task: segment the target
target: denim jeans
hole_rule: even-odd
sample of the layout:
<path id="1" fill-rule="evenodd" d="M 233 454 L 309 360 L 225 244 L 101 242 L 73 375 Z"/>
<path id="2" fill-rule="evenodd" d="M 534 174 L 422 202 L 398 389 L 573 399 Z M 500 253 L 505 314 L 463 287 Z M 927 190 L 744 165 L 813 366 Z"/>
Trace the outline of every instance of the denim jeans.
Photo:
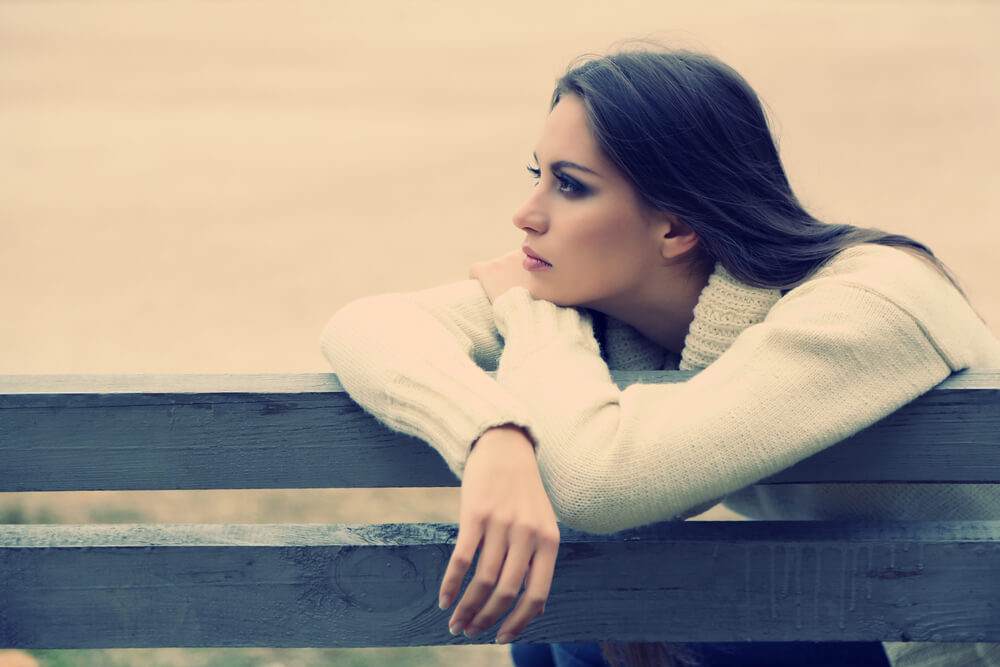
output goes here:
<path id="1" fill-rule="evenodd" d="M 695 658 L 699 667 L 792 667 L 812 666 L 890 667 L 880 642 L 736 642 L 728 643 L 682 644 Z M 600 647 L 597 643 L 562 643 L 558 644 L 513 644 L 511 653 L 515 667 L 608 667 Z"/>

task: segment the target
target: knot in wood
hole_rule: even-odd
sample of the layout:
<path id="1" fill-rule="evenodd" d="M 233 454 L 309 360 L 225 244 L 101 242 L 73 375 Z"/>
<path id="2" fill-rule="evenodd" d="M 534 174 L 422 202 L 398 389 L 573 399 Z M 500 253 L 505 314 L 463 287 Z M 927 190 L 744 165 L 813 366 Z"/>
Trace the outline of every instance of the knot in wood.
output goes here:
<path id="1" fill-rule="evenodd" d="M 426 552 L 422 550 L 380 547 L 360 547 L 351 549 L 342 549 L 333 563 L 333 583 L 337 591 L 350 606 L 358 607 L 368 612 L 393 612 L 415 605 L 426 606 L 422 603 L 430 594 L 432 598 L 437 584 L 427 580 L 427 572 L 436 572 L 439 567 L 426 567 L 429 563 L 413 563 L 413 557 Z"/>

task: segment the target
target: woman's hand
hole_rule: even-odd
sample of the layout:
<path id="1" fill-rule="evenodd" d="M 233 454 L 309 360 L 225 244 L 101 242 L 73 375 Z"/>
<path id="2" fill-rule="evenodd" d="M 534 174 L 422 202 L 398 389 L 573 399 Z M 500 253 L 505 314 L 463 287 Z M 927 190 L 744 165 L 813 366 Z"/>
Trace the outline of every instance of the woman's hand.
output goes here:
<path id="1" fill-rule="evenodd" d="M 463 632 L 470 637 L 491 626 L 517 599 L 523 583 L 524 593 L 497 633 L 497 643 L 507 643 L 513 640 L 531 620 L 542 613 L 548 595 L 559 543 L 559 532 L 555 516 L 541 481 L 532 444 L 523 430 L 512 425 L 489 429 L 479 438 L 468 458 L 462 482 L 459 534 L 440 589 L 440 606 L 445 609 L 456 599 L 463 580 L 477 549 L 481 550 L 476 571 L 449 622 L 451 633 Z"/>
<path id="2" fill-rule="evenodd" d="M 524 254 L 522 250 L 518 249 L 491 260 L 474 264 L 470 268 L 469 277 L 480 281 L 491 302 L 512 287 L 519 286 L 529 287 L 530 275 L 523 267 Z"/>

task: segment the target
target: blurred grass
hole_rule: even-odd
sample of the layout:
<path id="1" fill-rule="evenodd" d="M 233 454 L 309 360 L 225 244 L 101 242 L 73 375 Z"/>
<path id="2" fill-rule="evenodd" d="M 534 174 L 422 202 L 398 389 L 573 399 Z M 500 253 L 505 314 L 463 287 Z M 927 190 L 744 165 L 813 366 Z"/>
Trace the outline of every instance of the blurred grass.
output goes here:
<path id="1" fill-rule="evenodd" d="M 27 652 L 39 661 L 40 667 L 316 667 L 320 666 L 353 667 L 371 667 L 375 665 L 405 665 L 417 667 L 441 665 L 479 667 L 508 664 L 505 648 L 496 646 L 462 646 L 445 648 L 435 647 L 382 648 L 360 649 L 280 649 L 258 648 L 234 649 L 178 649 L 47 650 Z"/>
<path id="2" fill-rule="evenodd" d="M 458 488 L 388 489 L 284 489 L 262 490 L 124 491 L 34 492 L 0 493 L 0 516 L 18 517 L 7 523 L 122 523 L 136 521 L 159 523 L 357 523 L 452 522 L 458 514 Z"/>
<path id="3" fill-rule="evenodd" d="M 45 506 L 31 510 L 20 503 L 14 502 L 6 505 L 0 506 L 0 524 L 37 524 L 60 523 L 57 516 L 50 508 Z"/>

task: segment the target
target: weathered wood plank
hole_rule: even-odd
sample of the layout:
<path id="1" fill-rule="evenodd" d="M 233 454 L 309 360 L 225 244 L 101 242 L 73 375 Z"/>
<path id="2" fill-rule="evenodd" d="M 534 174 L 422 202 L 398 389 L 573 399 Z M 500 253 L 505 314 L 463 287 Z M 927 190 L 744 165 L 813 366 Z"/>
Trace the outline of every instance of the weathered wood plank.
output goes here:
<path id="1" fill-rule="evenodd" d="M 0 445 L 3 449 L 0 491 L 42 491 L 112 489 L 304 488 L 323 487 L 448 486 L 458 483 L 437 455 L 420 441 L 388 431 L 352 402 L 332 375 L 224 376 L 0 376 Z M 771 478 L 764 483 L 839 482 L 1000 482 L 1000 371 L 959 374 L 871 428 Z M 618 383 L 682 381 L 690 373 L 616 373 Z M 866 466 L 855 465 L 863 457 Z"/>
<path id="2" fill-rule="evenodd" d="M 329 488 L 413 486 L 453 486 L 458 482 L 436 453 L 420 441 L 392 432 L 377 423 L 349 398 L 332 375 L 254 376 L 245 379 L 237 376 L 150 376 L 0 378 L 0 441 L 4 447 L 4 464 L 0 469 L 0 491 L 124 489 Z"/>
<path id="3" fill-rule="evenodd" d="M 450 644 L 470 641 L 447 634 L 447 614 L 436 607 L 437 588 L 455 537 L 454 525 L 408 524 L 375 526 L 0 526 L 0 647 L 71 648 L 173 646 L 363 646 Z M 1000 641 L 1000 523 L 689 522 L 650 526 L 606 537 L 565 531 L 547 610 L 523 636 L 530 641 L 617 639 L 633 641 L 842 640 Z M 476 641 L 491 641 L 494 634 L 486 633 Z"/>

